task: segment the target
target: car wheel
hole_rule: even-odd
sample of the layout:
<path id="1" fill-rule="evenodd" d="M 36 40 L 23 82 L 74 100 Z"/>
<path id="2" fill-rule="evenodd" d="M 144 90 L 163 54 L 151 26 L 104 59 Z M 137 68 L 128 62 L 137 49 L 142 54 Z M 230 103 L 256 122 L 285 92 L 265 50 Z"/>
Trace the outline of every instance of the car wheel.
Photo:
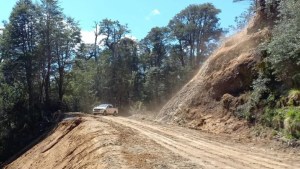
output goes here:
<path id="1" fill-rule="evenodd" d="M 116 116 L 117 114 L 116 110 L 115 112 L 114 110 L 113 116 Z"/>
<path id="2" fill-rule="evenodd" d="M 106 116 L 107 114 L 106 110 L 105 112 L 104 110 L 103 115 Z"/>

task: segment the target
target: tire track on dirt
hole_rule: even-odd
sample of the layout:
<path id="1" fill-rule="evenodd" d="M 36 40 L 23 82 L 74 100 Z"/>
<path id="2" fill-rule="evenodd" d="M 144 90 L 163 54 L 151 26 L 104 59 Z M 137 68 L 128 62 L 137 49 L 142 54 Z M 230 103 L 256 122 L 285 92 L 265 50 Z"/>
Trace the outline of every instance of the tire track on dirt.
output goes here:
<path id="1" fill-rule="evenodd" d="M 205 167 L 206 168 L 224 168 L 224 166 L 226 166 L 225 168 L 245 168 L 246 164 L 242 162 L 238 163 L 231 163 L 225 158 L 229 158 L 225 156 L 221 156 L 213 152 L 214 151 L 210 152 L 209 151 L 204 149 L 206 148 L 202 146 L 201 148 L 189 145 L 189 144 L 178 142 L 177 140 L 166 137 L 161 134 L 158 134 L 157 131 L 152 131 L 148 129 L 143 126 L 137 126 L 140 128 L 136 128 L 136 124 L 122 124 L 128 126 L 137 130 L 146 135 L 155 141 L 159 144 L 169 149 L 175 153 L 180 155 L 196 163 Z M 201 153 L 198 152 L 201 151 Z M 261 167 L 263 166 L 258 166 Z"/>
<path id="2" fill-rule="evenodd" d="M 131 168 L 168 168 L 172 169 L 179 168 L 200 168 L 198 169 L 207 168 L 203 165 L 199 165 L 188 159 L 178 155 L 172 151 L 162 146 L 148 136 L 135 130 L 135 129 L 118 123 L 99 117 L 94 117 L 103 122 L 110 124 L 112 127 L 120 132 L 120 143 L 122 143 L 123 150 L 122 151 L 124 157 L 131 166 Z"/>
<path id="3" fill-rule="evenodd" d="M 174 133 L 174 129 L 173 131 L 168 128 L 159 126 L 159 127 L 144 124 L 138 121 L 132 121 L 128 119 L 122 119 L 130 123 L 140 125 L 144 125 L 151 129 L 155 132 L 158 132 L 163 135 L 167 135 L 172 138 L 179 141 L 182 140 L 186 140 L 189 145 L 195 148 L 204 147 L 208 148 L 213 152 L 219 152 L 219 154 L 216 154 L 227 158 L 235 156 L 235 160 L 240 158 L 238 157 L 243 157 L 243 160 L 249 163 L 256 164 L 258 164 L 258 162 L 263 163 L 269 163 L 275 166 L 283 168 L 291 167 L 295 167 L 294 166 L 288 165 L 283 163 L 283 161 L 288 161 L 289 159 L 285 157 L 274 157 L 274 154 L 270 155 L 265 153 L 264 154 L 256 152 L 252 152 L 249 155 L 249 151 L 248 151 L 241 149 L 237 149 L 226 145 L 202 138 L 198 139 L 189 135 L 182 136 L 180 132 Z M 300 165 L 297 165 L 297 168 L 300 168 Z M 242 160 L 241 163 L 245 163 Z M 196 146 L 194 145 L 198 145 L 198 147 Z"/>
<path id="4" fill-rule="evenodd" d="M 103 117 L 106 119 L 116 122 L 134 129 L 146 135 L 155 141 L 159 144 L 182 156 L 191 160 L 201 165 L 206 167 L 219 168 L 224 168 L 224 166 L 231 168 L 296 168 L 300 168 L 299 161 L 296 165 L 294 161 L 293 163 L 282 162 L 287 159 L 283 157 L 274 157 L 273 155 L 265 154 L 258 152 L 251 152 L 241 149 L 239 149 L 225 145 L 221 145 L 220 143 L 211 141 L 212 140 L 199 139 L 182 134 L 178 131 L 175 131 L 169 128 L 153 125 L 149 125 L 144 123 L 129 119 L 117 117 L 117 118 Z"/>

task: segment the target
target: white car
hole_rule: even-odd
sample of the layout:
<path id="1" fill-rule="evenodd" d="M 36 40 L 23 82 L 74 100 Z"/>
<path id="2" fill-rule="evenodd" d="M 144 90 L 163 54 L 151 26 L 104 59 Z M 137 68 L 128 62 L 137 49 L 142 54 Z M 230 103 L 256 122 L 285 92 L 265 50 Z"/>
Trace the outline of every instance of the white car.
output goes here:
<path id="1" fill-rule="evenodd" d="M 93 114 L 97 114 L 108 115 L 112 115 L 116 116 L 118 113 L 118 108 L 114 108 L 112 104 L 100 104 L 100 105 L 93 108 Z"/>

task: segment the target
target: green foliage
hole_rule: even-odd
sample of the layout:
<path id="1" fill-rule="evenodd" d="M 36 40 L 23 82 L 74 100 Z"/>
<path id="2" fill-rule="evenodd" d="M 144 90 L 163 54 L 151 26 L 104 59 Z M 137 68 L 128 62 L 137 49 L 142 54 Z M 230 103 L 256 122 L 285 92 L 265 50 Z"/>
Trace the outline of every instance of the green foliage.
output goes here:
<path id="1" fill-rule="evenodd" d="M 101 41 L 103 41 L 105 46 L 107 46 L 111 51 L 112 49 L 113 53 L 114 55 L 116 45 L 124 36 L 130 32 L 126 25 L 123 25 L 118 22 L 120 21 L 113 21 L 109 19 L 104 19 L 100 22 L 99 27 L 100 27 L 99 30 L 98 34 L 100 35 L 104 35 L 105 38 Z"/>
<path id="2" fill-rule="evenodd" d="M 282 131 L 289 138 L 300 138 L 300 108 L 298 107 L 289 106 L 289 107 L 282 108 L 278 109 L 270 108 L 266 108 L 263 115 L 261 119 L 262 124 L 273 128 L 279 131 Z"/>
<path id="3" fill-rule="evenodd" d="M 300 36 L 300 14 L 299 10 L 300 4 L 298 1 L 291 0 L 285 1 L 281 1 L 279 8 L 280 15 L 274 17 L 269 14 L 277 14 L 275 7 L 277 7 L 279 1 L 273 0 L 266 2 L 264 10 L 268 17 L 279 18 L 273 31 L 273 36 L 269 43 L 265 44 L 262 52 L 263 56 L 263 60 L 259 67 L 259 78 L 253 82 L 253 89 L 247 109 L 252 114 L 262 108 L 265 107 L 262 114 L 256 113 L 257 115 L 256 119 L 263 124 L 273 128 L 284 133 L 287 138 L 299 138 L 300 129 L 299 118 L 300 91 L 298 90 L 300 82 L 299 77 L 300 49 L 299 44 Z"/>
<path id="4" fill-rule="evenodd" d="M 253 121 L 255 117 L 251 114 L 253 110 L 253 106 L 254 107 L 250 101 L 246 102 L 245 104 L 238 106 L 234 114 L 239 118 L 241 118 L 246 119 L 246 120 L 251 122 L 252 121 Z"/>
<path id="5" fill-rule="evenodd" d="M 271 41 L 267 46 L 267 50 L 269 55 L 266 59 L 267 62 L 270 62 L 270 64 L 274 70 L 274 72 L 279 80 L 284 81 L 288 85 L 292 87 L 299 87 L 296 81 L 293 85 L 293 76 L 294 80 L 298 73 L 299 75 L 300 56 L 300 33 L 299 35 L 300 29 L 300 11 L 299 13 L 300 1 L 289 0 L 287 1 L 282 1 L 280 5 L 280 13 L 281 11 L 280 19 L 274 30 L 274 35 Z"/>
<path id="6" fill-rule="evenodd" d="M 24 144 L 28 143 L 28 139 L 32 139 L 36 133 L 36 131 L 32 130 L 31 131 L 31 127 L 35 126 L 34 115 L 29 113 L 26 105 L 27 99 L 27 95 L 26 90 L 23 85 L 17 82 L 12 84 L 7 84 L 2 74 L 0 74 L 0 156 L 0 161 L 2 161 L 20 149 Z M 19 140 L 12 138 L 24 138 Z M 17 141 L 23 141 L 23 143 L 17 143 Z"/>
<path id="7" fill-rule="evenodd" d="M 261 106 L 264 106 L 264 104 L 269 103 L 270 103 L 275 100 L 274 95 L 271 94 L 269 83 L 271 82 L 271 80 L 260 73 L 257 79 L 253 81 L 252 89 L 253 87 L 253 89 L 249 96 L 247 101 L 242 105 L 238 106 L 237 110 L 235 113 L 238 117 L 243 118 L 244 118 L 249 121 L 253 121 L 257 118 L 254 112 L 258 110 L 256 109 Z M 263 100 L 267 100 L 265 102 L 261 101 Z"/>
<path id="8" fill-rule="evenodd" d="M 77 24 L 72 18 L 68 18 L 64 16 L 56 0 L 44 0 L 39 3 L 34 3 L 30 0 L 19 0 L 14 7 L 0 39 L 0 52 L 1 56 L 0 63 L 0 143 L 0 160 L 1 162 L 22 148 L 36 137 L 42 133 L 39 133 L 47 127 L 44 124 L 50 125 L 52 118 L 52 112 L 57 110 L 63 108 L 63 97 L 70 81 L 71 58 L 74 58 L 76 45 L 80 40 L 80 30 Z"/>
<path id="9" fill-rule="evenodd" d="M 264 75 L 259 75 L 259 77 L 255 80 L 253 82 L 253 91 L 251 95 L 251 99 L 252 101 L 255 105 L 259 104 L 259 103 L 263 97 L 264 96 L 270 93 L 270 90 L 268 84 L 270 81 L 270 79 L 265 77 L 262 76 Z"/>
<path id="10" fill-rule="evenodd" d="M 276 109 L 270 108 L 267 107 L 264 111 L 263 116 L 262 114 L 261 120 L 262 124 L 266 125 L 266 126 L 275 128 L 275 129 L 279 130 L 283 128 L 284 114 L 280 109 Z"/>
<path id="11" fill-rule="evenodd" d="M 81 111 L 89 113 L 92 109 L 93 106 L 97 99 L 96 100 L 95 94 L 92 88 L 94 81 L 93 79 L 95 75 L 96 71 L 96 63 L 90 60 L 90 61 L 77 60 L 70 75 L 70 79 L 69 80 L 70 82 L 67 88 L 64 98 L 64 100 L 68 106 L 68 110 L 70 111 L 79 112 Z"/>
<path id="12" fill-rule="evenodd" d="M 209 3 L 202 4 L 196 5 L 191 5 L 186 8 L 180 12 L 169 22 L 168 26 L 174 39 L 176 39 L 181 50 L 179 51 L 187 51 L 189 59 L 189 63 L 192 68 L 199 66 L 201 62 L 203 62 L 208 55 L 212 52 L 210 48 L 215 41 L 217 41 L 223 32 L 223 31 L 220 27 L 219 22 L 219 18 L 216 16 L 221 12 L 219 9 L 215 8 L 213 4 Z"/>
<path id="13" fill-rule="evenodd" d="M 291 89 L 288 93 L 287 101 L 286 105 L 291 106 L 299 106 L 300 104 L 300 90 L 296 89 Z"/>
<path id="14" fill-rule="evenodd" d="M 286 134 L 295 138 L 300 138 L 300 108 L 298 107 L 291 107 L 287 109 L 286 112 L 284 123 L 284 127 Z"/>

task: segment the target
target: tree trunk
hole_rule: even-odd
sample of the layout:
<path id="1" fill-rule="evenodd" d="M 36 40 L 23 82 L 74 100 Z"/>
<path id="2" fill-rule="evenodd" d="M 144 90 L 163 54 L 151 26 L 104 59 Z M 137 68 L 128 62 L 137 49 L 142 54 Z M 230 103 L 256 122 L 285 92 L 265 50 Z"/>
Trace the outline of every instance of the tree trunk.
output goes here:
<path id="1" fill-rule="evenodd" d="M 29 111 L 32 111 L 33 109 L 34 101 L 33 86 L 32 81 L 33 83 L 32 74 L 32 62 L 30 57 L 26 64 L 26 73 L 25 71 L 26 75 L 27 87 L 28 97 L 29 97 L 28 99 Z"/>
<path id="2" fill-rule="evenodd" d="M 58 90 L 59 94 L 59 100 L 62 104 L 64 92 L 63 90 L 64 76 L 64 68 L 62 67 L 60 68 L 59 69 L 59 79 L 58 86 L 59 92 Z"/>
<path id="3" fill-rule="evenodd" d="M 98 25 L 99 24 L 95 23 L 95 29 L 96 29 L 94 33 L 95 33 L 94 49 L 94 54 L 93 52 L 96 63 L 98 63 L 98 57 L 97 50 L 97 46 L 98 32 Z"/>
<path id="4" fill-rule="evenodd" d="M 51 56 L 48 55 L 47 62 L 47 71 L 45 81 L 45 100 L 46 106 L 50 106 L 50 96 L 49 92 L 50 86 L 50 76 L 51 70 L 50 72 L 51 68 Z"/>

